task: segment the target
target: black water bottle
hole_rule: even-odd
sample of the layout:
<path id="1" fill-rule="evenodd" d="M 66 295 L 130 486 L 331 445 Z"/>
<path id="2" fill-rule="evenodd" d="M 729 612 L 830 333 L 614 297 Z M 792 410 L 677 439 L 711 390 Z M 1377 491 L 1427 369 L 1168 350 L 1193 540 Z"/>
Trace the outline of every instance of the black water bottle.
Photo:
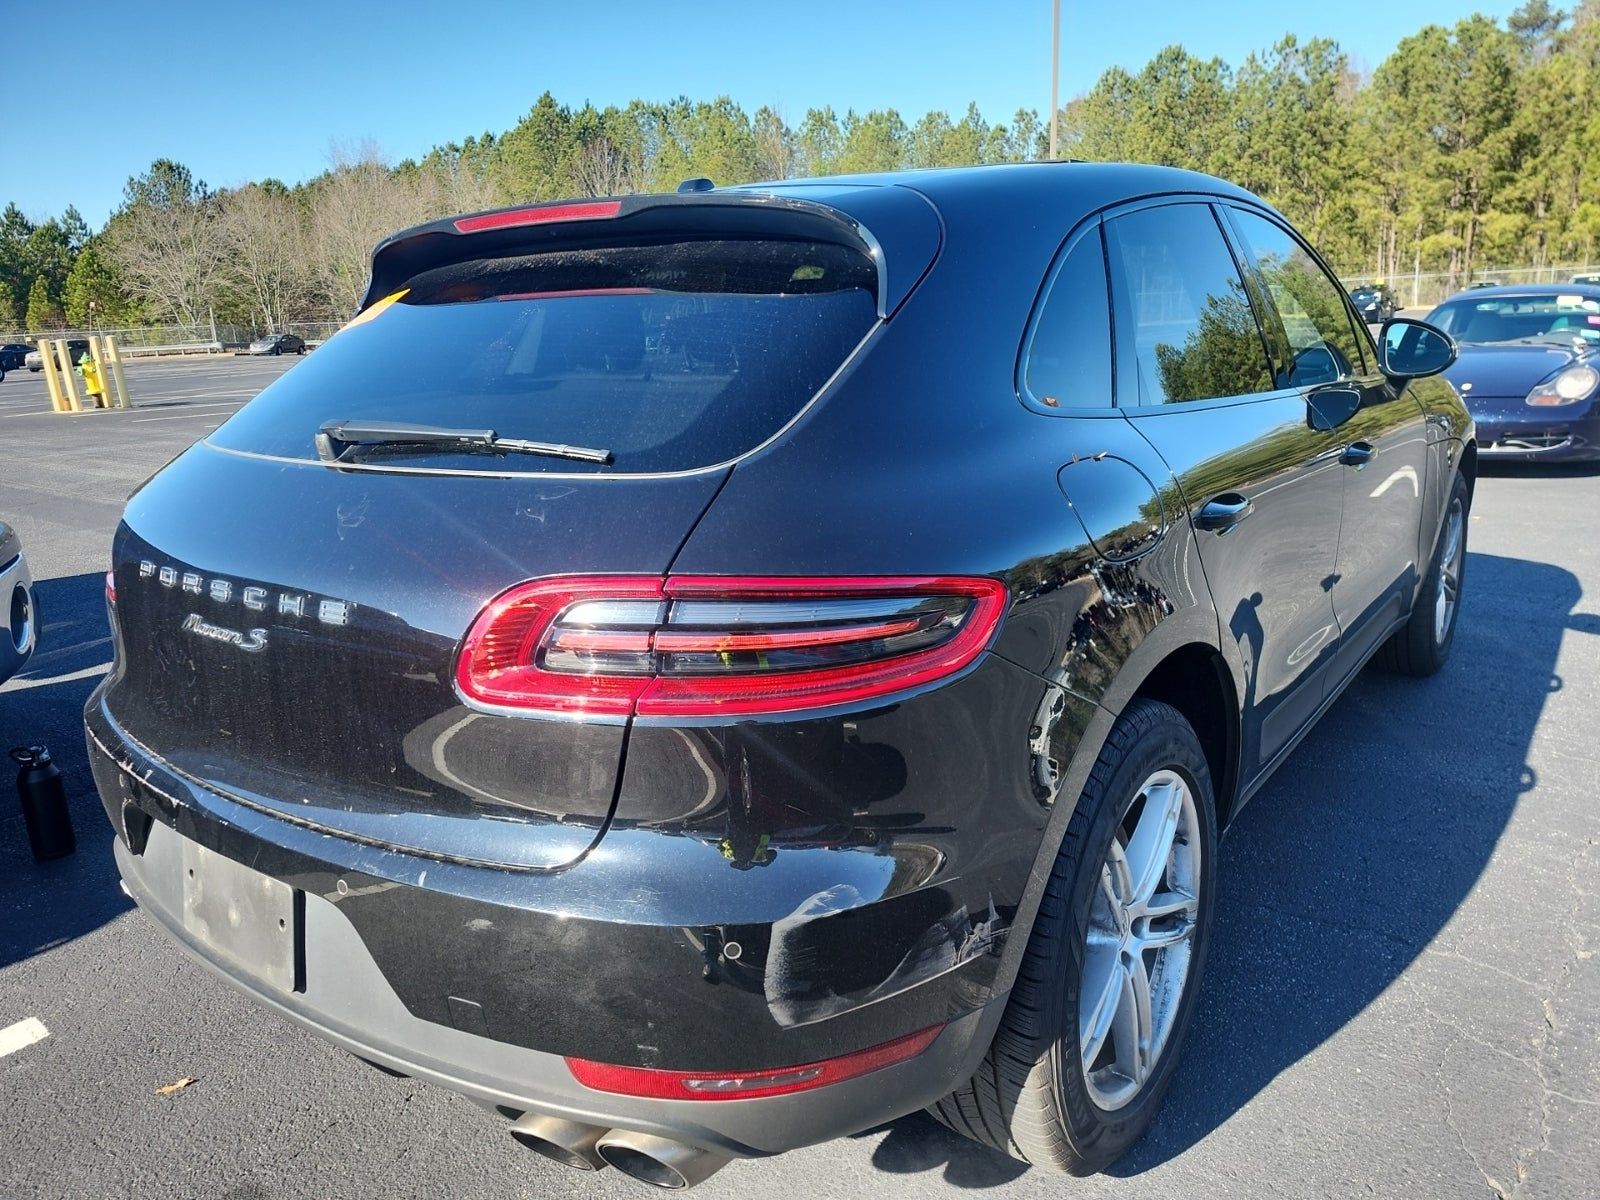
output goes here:
<path id="1" fill-rule="evenodd" d="M 60 770 L 53 762 L 48 748 L 41 744 L 28 747 L 11 749 L 10 755 L 20 766 L 17 778 L 17 788 L 33 855 L 40 862 L 57 859 L 75 851 L 75 838 Z"/>

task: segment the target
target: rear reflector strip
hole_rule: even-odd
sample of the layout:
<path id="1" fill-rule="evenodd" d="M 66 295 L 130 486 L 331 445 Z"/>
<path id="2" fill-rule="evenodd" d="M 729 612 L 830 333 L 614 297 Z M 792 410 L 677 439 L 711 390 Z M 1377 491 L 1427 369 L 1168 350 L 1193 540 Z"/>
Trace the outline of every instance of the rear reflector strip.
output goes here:
<path id="1" fill-rule="evenodd" d="M 1006 588 L 996 579 L 960 577 L 669 577 L 599 576 L 544 579 L 518 585 L 491 603 L 472 625 L 457 658 L 456 683 L 464 698 L 488 706 L 573 715 L 687 717 L 743 716 L 855 705 L 926 686 L 961 672 L 989 645 L 1005 609 Z"/>
<path id="2" fill-rule="evenodd" d="M 555 222 L 616 218 L 620 210 L 621 200 L 611 200 L 551 205 L 486 213 L 455 219 L 454 225 L 458 232 L 469 233 L 495 229 Z"/>
<path id="3" fill-rule="evenodd" d="M 613 1065 L 568 1057 L 565 1063 L 580 1084 L 594 1090 L 637 1097 L 676 1100 L 748 1099 L 794 1093 L 840 1082 L 912 1059 L 930 1046 L 945 1026 L 937 1025 L 890 1042 L 847 1055 L 811 1063 L 753 1073 L 683 1072 Z"/>
<path id="4" fill-rule="evenodd" d="M 897 621 L 835 628 L 754 633 L 658 631 L 652 638 L 653 648 L 665 652 L 684 652 L 693 651 L 714 653 L 826 646 L 890 637 L 916 630 L 921 622 L 916 617 Z"/>

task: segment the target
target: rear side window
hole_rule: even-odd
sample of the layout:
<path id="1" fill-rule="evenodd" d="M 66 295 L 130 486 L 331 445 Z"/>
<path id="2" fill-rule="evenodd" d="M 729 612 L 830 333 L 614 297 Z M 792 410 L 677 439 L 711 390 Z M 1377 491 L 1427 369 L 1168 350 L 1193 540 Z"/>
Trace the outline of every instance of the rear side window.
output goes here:
<path id="1" fill-rule="evenodd" d="M 1305 387 L 1348 380 L 1364 372 L 1363 357 L 1341 288 L 1288 232 L 1260 215 L 1234 208 L 1230 213 L 1251 253 L 1260 276 L 1270 294 L 1287 339 L 1286 386 Z"/>
<path id="2" fill-rule="evenodd" d="M 1025 361 L 1024 382 L 1027 398 L 1046 411 L 1061 408 L 1108 407 L 1112 401 L 1111 321 L 1104 256 L 1098 222 L 1074 241 L 1051 279 L 1030 338 Z"/>
<path id="3" fill-rule="evenodd" d="M 1132 364 L 1120 380 L 1119 397 L 1130 392 L 1147 405 L 1249 395 L 1273 390 L 1264 343 L 1236 264 L 1208 205 L 1181 204 L 1138 210 L 1119 217 L 1105 226 L 1112 273 L 1119 360 Z"/>
<path id="4" fill-rule="evenodd" d="M 710 240 L 666 244 L 554 250 L 519 257 L 463 262 L 420 274 L 392 302 L 379 301 L 212 435 L 215 444 L 242 451 L 315 459 L 314 434 L 329 420 L 406 422 L 495 432 L 501 437 L 610 450 L 610 467 L 519 455 L 501 458 L 442 449 L 406 453 L 395 465 L 463 469 L 652 472 L 694 469 L 738 457 L 777 432 L 819 391 L 876 322 L 876 269 L 864 255 L 845 247 L 800 241 Z M 363 461 L 380 466 L 390 459 L 375 453 Z"/>

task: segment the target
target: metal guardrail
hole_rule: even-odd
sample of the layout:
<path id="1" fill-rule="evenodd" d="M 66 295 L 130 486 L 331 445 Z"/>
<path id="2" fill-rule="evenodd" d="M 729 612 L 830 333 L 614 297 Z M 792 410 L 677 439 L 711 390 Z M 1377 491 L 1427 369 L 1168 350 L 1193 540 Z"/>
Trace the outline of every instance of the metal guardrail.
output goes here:
<path id="1" fill-rule="evenodd" d="M 297 335 L 311 345 L 319 345 L 344 325 L 343 321 L 286 322 L 280 329 L 271 331 L 230 324 L 164 325 L 107 329 L 56 329 L 31 333 L 0 331 L 0 343 L 19 343 L 36 344 L 42 340 L 81 339 L 94 335 L 115 337 L 124 357 L 225 353 L 244 347 L 267 332 L 283 332 Z"/>
<path id="2" fill-rule="evenodd" d="M 169 355 L 173 356 L 193 354 L 220 354 L 226 349 L 221 342 L 190 342 L 161 345 L 150 345 L 126 347 L 122 350 L 124 357 L 137 357 Z"/>

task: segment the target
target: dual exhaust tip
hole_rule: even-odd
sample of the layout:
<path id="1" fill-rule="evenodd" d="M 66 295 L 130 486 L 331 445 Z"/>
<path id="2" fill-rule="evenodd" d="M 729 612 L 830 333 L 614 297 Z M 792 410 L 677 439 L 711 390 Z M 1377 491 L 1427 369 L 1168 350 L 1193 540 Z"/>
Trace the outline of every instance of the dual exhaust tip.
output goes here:
<path id="1" fill-rule="evenodd" d="M 531 1111 L 522 1115 L 511 1127 L 512 1135 L 519 1143 L 552 1160 L 577 1170 L 594 1171 L 611 1165 L 627 1176 L 656 1187 L 679 1191 L 703 1182 L 728 1162 L 728 1157 L 655 1135 L 624 1130 L 610 1130 Z"/>

